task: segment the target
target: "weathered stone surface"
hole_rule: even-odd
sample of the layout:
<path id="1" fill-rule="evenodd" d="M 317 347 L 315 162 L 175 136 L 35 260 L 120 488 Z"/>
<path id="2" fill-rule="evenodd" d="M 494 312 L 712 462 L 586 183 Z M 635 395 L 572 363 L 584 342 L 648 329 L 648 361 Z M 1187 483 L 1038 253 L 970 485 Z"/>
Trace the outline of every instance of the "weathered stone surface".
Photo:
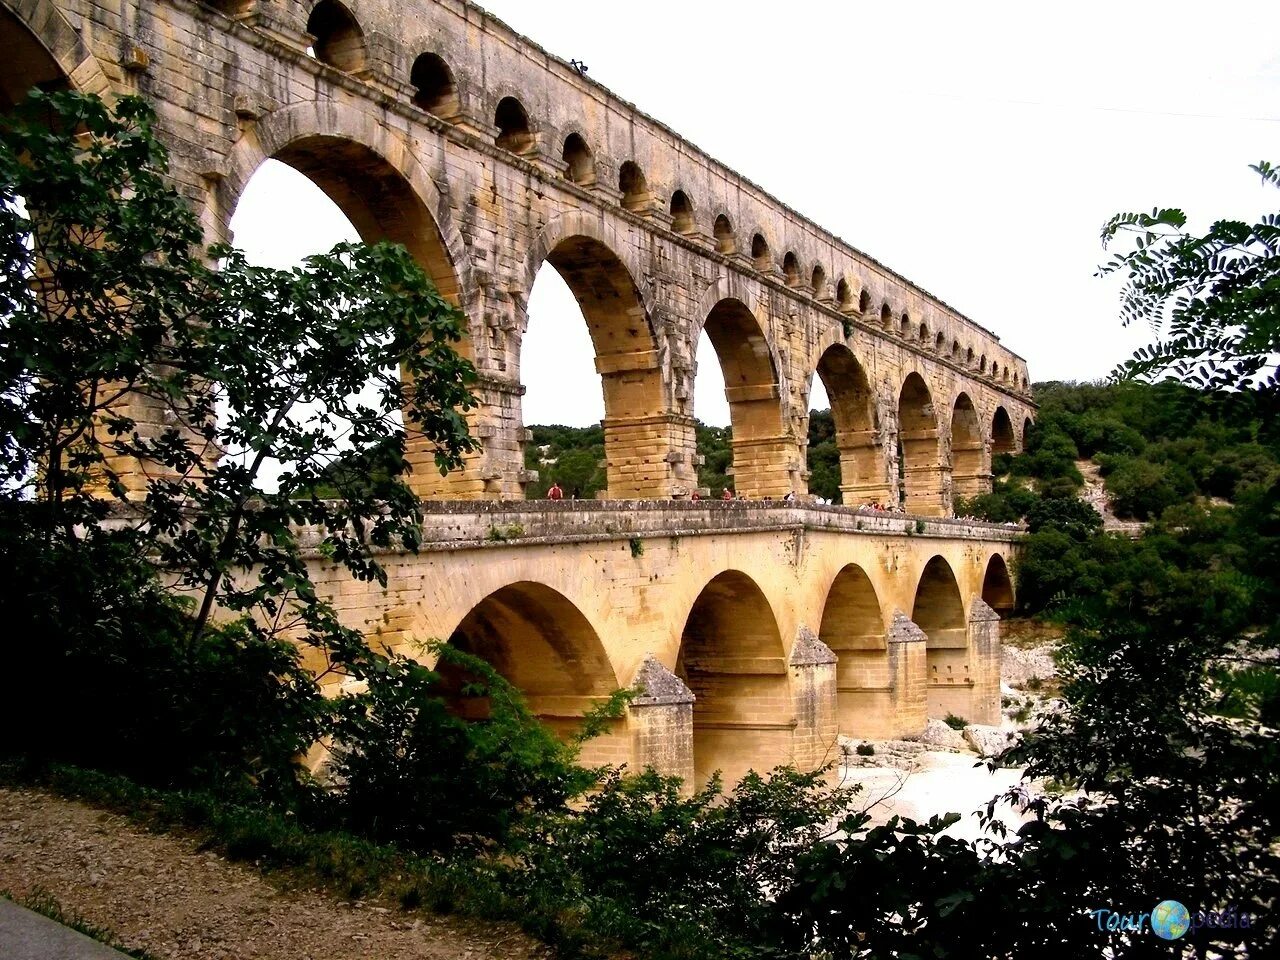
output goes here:
<path id="1" fill-rule="evenodd" d="M 1017 735 L 993 726 L 971 724 L 964 728 L 963 737 L 978 754 L 983 757 L 990 757 L 997 756 L 1016 742 Z"/>
<path id="2" fill-rule="evenodd" d="M 632 686 L 642 692 L 631 701 L 634 706 L 685 703 L 693 703 L 695 698 L 688 686 L 678 677 L 673 674 L 650 653 L 645 658 L 635 676 Z"/>
<path id="3" fill-rule="evenodd" d="M 893 617 L 888 633 L 889 643 L 902 643 L 927 642 L 928 636 L 900 610 L 894 610 Z"/>
<path id="4" fill-rule="evenodd" d="M 837 663 L 837 657 L 807 626 L 801 626 L 797 632 L 797 636 L 792 648 L 790 663 L 792 667 L 832 664 Z"/>
<path id="5" fill-rule="evenodd" d="M 967 747 L 965 738 L 960 731 L 954 729 L 942 720 L 935 718 L 931 718 L 927 721 L 924 731 L 920 737 L 920 742 L 932 746 L 961 750 Z"/>

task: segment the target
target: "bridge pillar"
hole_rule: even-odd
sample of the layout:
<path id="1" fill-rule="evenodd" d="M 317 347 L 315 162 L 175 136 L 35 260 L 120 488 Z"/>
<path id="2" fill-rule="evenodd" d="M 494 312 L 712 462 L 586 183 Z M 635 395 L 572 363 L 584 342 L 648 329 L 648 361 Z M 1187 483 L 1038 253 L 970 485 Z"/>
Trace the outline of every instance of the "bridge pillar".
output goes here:
<path id="1" fill-rule="evenodd" d="M 482 449 L 465 457 L 463 466 L 442 476 L 435 464 L 431 444 L 424 438 L 411 434 L 405 456 L 411 469 L 406 483 L 422 499 L 523 499 L 525 482 L 536 479 L 536 474 L 525 470 L 523 458 L 525 431 L 521 416 L 520 399 L 525 389 L 520 383 L 481 373 L 472 391 L 479 403 L 466 414 L 470 434 L 479 440 Z"/>
<path id="2" fill-rule="evenodd" d="M 980 597 L 975 597 L 972 602 L 969 625 L 971 655 L 974 661 L 973 674 L 974 678 L 973 695 L 970 718 L 973 722 L 987 724 L 999 724 L 1001 720 L 1000 691 L 1002 648 L 1000 630 L 1000 616 Z"/>
<path id="3" fill-rule="evenodd" d="M 693 714 L 694 695 L 685 683 L 649 653 L 641 665 L 632 684 L 640 693 L 629 703 L 629 723 L 632 733 L 632 759 L 635 769 L 642 770 L 648 767 L 663 775 L 681 777 L 690 790 L 694 789 Z"/>
<path id="4" fill-rule="evenodd" d="M 815 769 L 837 758 L 837 738 L 838 734 L 836 681 L 837 657 L 808 627 L 800 626 L 789 661 L 793 707 L 796 723 L 793 741 L 793 763 L 801 770 Z"/>
<path id="5" fill-rule="evenodd" d="M 952 452 L 952 487 L 953 497 L 963 497 L 968 498 L 991 492 L 992 486 L 992 476 L 988 462 L 984 463 L 986 445 L 981 441 L 957 441 L 953 439 Z"/>
<path id="6" fill-rule="evenodd" d="M 797 441 L 791 436 L 748 437 L 739 438 L 735 423 L 732 445 L 733 457 L 732 464 L 733 486 L 738 494 L 749 499 L 782 498 L 789 492 L 803 493 L 805 489 L 801 478 L 803 461 Z"/>
<path id="7" fill-rule="evenodd" d="M 904 505 L 907 513 L 923 516 L 947 516 L 952 512 L 949 500 L 950 469 L 939 461 L 939 433 L 936 428 L 903 432 L 900 438 L 903 460 Z"/>
<path id="8" fill-rule="evenodd" d="M 840 457 L 841 490 L 843 503 L 853 506 L 872 503 L 891 506 L 893 490 L 889 484 L 879 432 L 872 430 L 855 431 L 836 431 L 836 442 Z"/>
<path id="9" fill-rule="evenodd" d="M 928 717 L 927 666 L 926 649 L 928 638 L 924 631 L 900 611 L 895 610 L 892 622 L 887 634 L 888 660 L 888 674 L 890 689 L 890 711 L 885 723 L 890 737 L 897 738 L 919 735 L 924 729 Z"/>
<path id="10" fill-rule="evenodd" d="M 679 489 L 689 494 L 697 485 L 695 461 L 696 445 L 693 419 L 677 414 L 660 413 L 651 415 L 608 417 L 603 421 L 607 466 L 607 499 L 668 499 Z"/>

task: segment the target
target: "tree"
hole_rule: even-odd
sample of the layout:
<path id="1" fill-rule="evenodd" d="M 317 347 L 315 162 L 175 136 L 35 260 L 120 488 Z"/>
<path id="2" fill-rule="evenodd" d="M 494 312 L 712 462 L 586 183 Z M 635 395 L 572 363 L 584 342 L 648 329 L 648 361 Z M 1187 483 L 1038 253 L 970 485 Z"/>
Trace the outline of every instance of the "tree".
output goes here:
<path id="1" fill-rule="evenodd" d="M 7 582 L 19 587 L 0 603 L 0 614 L 23 644 L 52 631 L 49 656 L 60 642 L 85 657 L 125 655 L 141 622 L 162 621 L 180 675 L 205 654 L 215 611 L 240 620 L 237 655 L 270 649 L 276 674 L 291 676 L 295 657 L 274 644 L 279 635 L 307 642 L 358 674 L 370 656 L 362 637 L 343 626 L 311 581 L 303 543 L 364 579 L 386 580 L 375 549 L 417 546 L 420 515 L 416 499 L 401 479 L 409 433 L 425 439 L 442 471 L 474 447 L 463 418 L 476 373 L 453 349 L 463 323 L 402 246 L 344 244 L 287 272 L 250 266 L 233 248 L 203 249 L 197 216 L 166 179 L 167 160 L 147 104 L 126 96 L 109 108 L 93 95 L 33 92 L 13 114 L 0 119 L 0 553 Z M 167 591 L 139 588 L 158 572 L 194 601 L 191 613 L 176 617 L 159 610 L 179 602 Z M 74 609 L 57 598 L 79 594 L 57 578 L 60 571 L 101 578 Z M 109 557 L 111 565 L 85 565 L 85 557 Z M 27 570 L 45 571 L 51 579 L 35 583 Z M 333 469 L 341 459 L 369 470 Z"/>
<path id="2" fill-rule="evenodd" d="M 1187 232 L 1184 212 L 1174 208 L 1156 209 L 1149 213 L 1121 213 L 1109 220 L 1101 232 L 1104 247 L 1122 235 L 1133 237 L 1133 246 L 1101 266 L 1098 275 L 1125 274 L 1121 312 L 1124 323 L 1145 322 L 1161 335 L 1161 340 L 1141 349 L 1116 372 L 1126 378 L 1154 378 L 1166 374 L 1203 389 L 1237 389 L 1254 383 L 1274 393 L 1279 387 L 1275 357 L 1280 351 L 1280 213 L 1265 214 L 1254 224 L 1229 220 L 1216 221 L 1203 236 Z M 1267 186 L 1280 186 L 1280 170 L 1265 161 L 1251 167 Z"/>

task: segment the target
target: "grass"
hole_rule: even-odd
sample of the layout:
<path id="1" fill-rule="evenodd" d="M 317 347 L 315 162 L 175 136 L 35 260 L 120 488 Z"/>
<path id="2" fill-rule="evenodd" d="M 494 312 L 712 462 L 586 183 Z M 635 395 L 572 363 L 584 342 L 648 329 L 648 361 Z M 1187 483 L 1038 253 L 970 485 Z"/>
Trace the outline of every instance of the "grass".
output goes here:
<path id="1" fill-rule="evenodd" d="M 7 890 L 0 890 L 0 896 L 76 931 L 94 940 L 137 960 L 158 960 L 155 956 L 142 949 L 129 948 L 122 944 L 112 930 L 92 923 L 77 913 L 64 908 L 52 894 L 42 888 L 37 887 L 26 896 L 20 897 Z"/>

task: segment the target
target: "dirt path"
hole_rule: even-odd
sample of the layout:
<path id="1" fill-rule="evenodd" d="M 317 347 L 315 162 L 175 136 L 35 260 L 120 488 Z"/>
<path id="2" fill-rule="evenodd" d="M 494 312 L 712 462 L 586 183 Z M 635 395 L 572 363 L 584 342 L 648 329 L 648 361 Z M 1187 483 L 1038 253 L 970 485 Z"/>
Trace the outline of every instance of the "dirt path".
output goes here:
<path id="1" fill-rule="evenodd" d="M 374 904 L 343 902 L 318 892 L 276 890 L 251 869 L 197 849 L 189 840 L 143 832 L 118 816 L 39 792 L 0 789 L 0 887 L 20 898 L 42 887 L 68 912 L 113 931 L 122 945 L 174 960 L 350 960 L 365 958 L 381 960 L 528 960 L 550 956 L 550 951 L 512 928 L 468 923 L 450 918 L 422 919 Z"/>

